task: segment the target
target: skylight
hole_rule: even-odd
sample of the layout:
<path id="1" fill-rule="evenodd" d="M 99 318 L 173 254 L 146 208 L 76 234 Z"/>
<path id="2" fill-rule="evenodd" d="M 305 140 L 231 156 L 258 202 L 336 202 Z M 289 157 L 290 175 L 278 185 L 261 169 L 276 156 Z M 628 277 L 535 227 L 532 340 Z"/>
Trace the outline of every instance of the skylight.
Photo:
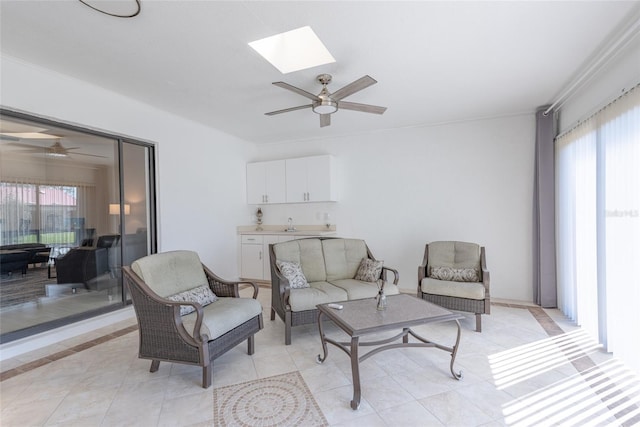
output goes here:
<path id="1" fill-rule="evenodd" d="M 249 45 L 281 72 L 284 74 L 334 62 L 336 61 L 331 54 L 309 26 L 305 26 L 300 28 L 248 43 Z"/>

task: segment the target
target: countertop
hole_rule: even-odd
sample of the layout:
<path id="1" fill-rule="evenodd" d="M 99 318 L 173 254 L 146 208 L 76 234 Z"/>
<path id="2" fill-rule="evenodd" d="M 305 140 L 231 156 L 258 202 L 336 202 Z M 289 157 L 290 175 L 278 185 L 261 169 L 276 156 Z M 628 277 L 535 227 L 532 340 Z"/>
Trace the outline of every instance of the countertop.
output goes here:
<path id="1" fill-rule="evenodd" d="M 263 230 L 259 231 L 256 230 L 256 225 L 249 226 L 237 226 L 237 233 L 240 235 L 244 235 L 248 234 L 255 235 L 288 235 L 319 236 L 336 235 L 336 225 L 333 225 L 329 228 L 323 225 L 319 226 L 317 225 L 305 225 L 295 226 L 296 231 L 284 231 L 288 227 L 285 225 L 262 225 Z"/>

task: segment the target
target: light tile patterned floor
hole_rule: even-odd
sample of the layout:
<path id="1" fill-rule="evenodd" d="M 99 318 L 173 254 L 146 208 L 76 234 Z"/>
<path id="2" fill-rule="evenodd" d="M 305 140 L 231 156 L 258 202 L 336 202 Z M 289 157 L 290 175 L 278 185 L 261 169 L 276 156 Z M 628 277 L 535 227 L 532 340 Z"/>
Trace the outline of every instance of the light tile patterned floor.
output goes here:
<path id="1" fill-rule="evenodd" d="M 354 412 L 349 405 L 352 395 L 350 363 L 346 355 L 330 347 L 327 362 L 317 365 L 314 358 L 321 350 L 316 326 L 293 328 L 293 345 L 284 346 L 284 323 L 269 320 L 269 290 L 261 287 L 259 298 L 264 308 L 265 327 L 256 337 L 256 350 L 253 356 L 246 355 L 246 344 L 240 345 L 214 362 L 213 388 L 298 370 L 303 377 L 331 426 L 429 426 L 640 425 L 640 380 L 616 360 L 601 350 L 557 311 L 519 305 L 494 303 L 491 316 L 483 316 L 483 333 L 474 333 L 474 318 L 470 314 L 462 322 L 463 336 L 455 368 L 463 371 L 462 381 L 454 380 L 449 371 L 449 355 L 436 349 L 395 349 L 375 355 L 361 364 L 362 398 L 360 409 Z M 188 426 L 213 425 L 213 391 L 200 388 L 201 368 L 162 362 L 158 373 L 149 373 L 150 361 L 137 359 L 138 334 L 133 322 L 124 322 L 95 333 L 1 362 L 0 421 L 1 426 Z M 455 324 L 436 324 L 416 329 L 425 336 L 450 346 L 455 336 Z M 339 335 L 339 330 L 329 327 L 332 334 Z"/>

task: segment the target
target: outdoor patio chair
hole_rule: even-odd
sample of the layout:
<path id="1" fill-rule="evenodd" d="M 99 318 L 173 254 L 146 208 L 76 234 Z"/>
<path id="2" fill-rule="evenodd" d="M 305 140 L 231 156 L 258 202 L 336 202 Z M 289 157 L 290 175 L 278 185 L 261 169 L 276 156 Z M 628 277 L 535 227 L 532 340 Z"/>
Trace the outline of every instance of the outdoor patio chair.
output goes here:
<path id="1" fill-rule="evenodd" d="M 129 267 L 123 267 L 124 277 L 132 299 L 139 326 L 139 358 L 152 360 L 150 372 L 157 371 L 161 361 L 198 365 L 203 367 L 202 387 L 207 388 L 212 384 L 212 361 L 246 339 L 248 343 L 248 355 L 254 354 L 254 334 L 263 328 L 262 308 L 257 299 L 258 288 L 255 283 L 226 281 L 218 277 L 203 264 L 196 253 L 191 251 L 173 251 L 151 255 L 138 259 Z M 253 287 L 253 298 L 239 298 L 239 284 L 246 284 Z"/>

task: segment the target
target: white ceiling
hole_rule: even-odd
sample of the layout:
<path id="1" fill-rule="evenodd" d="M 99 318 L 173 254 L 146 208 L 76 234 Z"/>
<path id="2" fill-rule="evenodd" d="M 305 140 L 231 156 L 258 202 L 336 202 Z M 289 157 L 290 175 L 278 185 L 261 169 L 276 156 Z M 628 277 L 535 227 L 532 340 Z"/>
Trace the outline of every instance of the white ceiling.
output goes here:
<path id="1" fill-rule="evenodd" d="M 535 108 L 553 102 L 592 57 L 638 9 L 639 1 L 553 1 L 450 2 L 348 1 L 165 1 L 143 0 L 141 13 L 135 18 L 121 19 L 103 15 L 76 1 L 0 1 L 1 52 L 101 86 L 253 142 L 262 143 L 306 139 L 532 112 Z M 265 37 L 309 24 L 336 59 L 336 63 L 283 75 L 258 55 L 246 43 Z M 308 109 L 269 117 L 266 112 L 310 103 L 306 98 L 270 84 L 275 81 L 284 81 L 316 94 L 321 89 L 314 77 L 325 72 L 332 74 L 331 92 L 368 73 L 379 82 L 344 100 L 389 107 L 383 116 L 343 110 L 333 114 L 331 127 L 320 128 L 318 116 Z"/>

